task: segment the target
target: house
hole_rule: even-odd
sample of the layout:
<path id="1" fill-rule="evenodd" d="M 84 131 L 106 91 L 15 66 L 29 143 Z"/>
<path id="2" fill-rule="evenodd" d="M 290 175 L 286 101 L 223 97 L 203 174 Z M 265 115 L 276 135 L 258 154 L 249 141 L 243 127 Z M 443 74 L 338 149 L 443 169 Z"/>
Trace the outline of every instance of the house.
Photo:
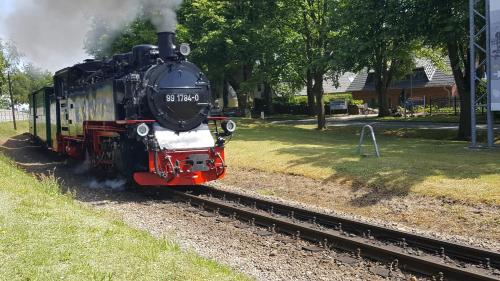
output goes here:
<path id="1" fill-rule="evenodd" d="M 401 105 L 401 99 L 403 90 L 407 98 L 431 102 L 434 100 L 446 100 L 451 101 L 453 98 L 458 96 L 458 94 L 454 78 L 451 74 L 446 73 L 435 66 L 428 60 L 420 59 L 415 62 L 417 66 L 411 75 L 407 75 L 403 80 L 395 81 L 390 87 L 388 93 L 388 102 L 390 107 Z M 375 88 L 375 79 L 373 71 L 364 70 L 357 74 L 357 75 L 346 91 L 352 93 L 354 99 L 362 100 L 371 107 L 376 107 L 378 98 Z"/>
<path id="2" fill-rule="evenodd" d="M 356 76 L 356 74 L 351 72 L 347 72 L 342 75 L 339 78 L 338 84 L 334 83 L 332 79 L 330 78 L 325 78 L 323 82 L 323 89 L 325 94 L 331 94 L 344 93 L 348 92 L 348 89 L 351 84 L 354 80 Z M 305 87 L 296 95 L 301 96 L 307 96 L 307 88 Z"/>

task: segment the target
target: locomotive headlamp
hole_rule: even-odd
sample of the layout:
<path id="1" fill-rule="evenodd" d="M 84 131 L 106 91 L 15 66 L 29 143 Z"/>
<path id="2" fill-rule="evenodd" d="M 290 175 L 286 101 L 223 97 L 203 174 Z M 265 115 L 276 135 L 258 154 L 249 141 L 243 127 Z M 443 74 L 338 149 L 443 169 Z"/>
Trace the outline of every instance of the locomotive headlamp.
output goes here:
<path id="1" fill-rule="evenodd" d="M 140 137 L 144 137 L 148 135 L 150 130 L 148 125 L 144 123 L 142 123 L 136 127 L 136 131 L 137 133 Z"/>
<path id="2" fill-rule="evenodd" d="M 220 123 L 222 128 L 226 134 L 231 135 L 235 132 L 236 128 L 236 123 L 234 121 L 230 120 Z"/>
<path id="3" fill-rule="evenodd" d="M 191 53 L 191 49 L 189 45 L 190 44 L 184 43 L 180 45 L 179 50 L 180 54 L 184 56 L 185 57 L 186 57 Z"/>

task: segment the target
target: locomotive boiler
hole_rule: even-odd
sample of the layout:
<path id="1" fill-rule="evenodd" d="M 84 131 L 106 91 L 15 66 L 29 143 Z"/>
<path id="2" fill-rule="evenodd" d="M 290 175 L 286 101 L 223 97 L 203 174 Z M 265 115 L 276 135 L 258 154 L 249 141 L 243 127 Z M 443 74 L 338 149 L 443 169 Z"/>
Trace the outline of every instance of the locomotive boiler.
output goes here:
<path id="1" fill-rule="evenodd" d="M 222 117 L 211 117 L 212 100 L 209 81 L 201 70 L 186 59 L 191 49 L 186 44 L 176 45 L 174 33 L 164 32 L 158 34 L 158 45 L 136 45 L 130 53 L 118 54 L 107 60 L 91 60 L 57 71 L 54 77 L 54 87 L 42 89 L 30 96 L 31 113 L 30 132 L 54 151 L 82 160 L 87 159 L 93 167 L 101 171 L 117 172 L 144 186 L 168 186 L 200 184 L 223 178 L 226 170 L 224 154 L 225 138 L 232 135 L 236 127 L 234 122 Z"/>

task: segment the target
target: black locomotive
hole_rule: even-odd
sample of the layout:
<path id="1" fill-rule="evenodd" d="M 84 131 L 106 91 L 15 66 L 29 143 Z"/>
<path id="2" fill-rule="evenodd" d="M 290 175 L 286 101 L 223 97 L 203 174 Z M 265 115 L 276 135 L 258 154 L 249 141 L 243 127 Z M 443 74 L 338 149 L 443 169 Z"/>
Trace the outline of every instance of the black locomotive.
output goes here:
<path id="1" fill-rule="evenodd" d="M 211 118 L 209 114 L 212 106 L 212 100 L 209 81 L 197 66 L 187 60 L 190 50 L 187 44 L 175 45 L 175 33 L 158 33 L 158 45 L 137 45 L 128 53 L 115 55 L 109 60 L 88 60 L 84 63 L 60 70 L 54 75 L 54 88 L 47 88 L 33 94 L 30 99 L 32 118 L 30 124 L 31 133 L 43 141 L 53 150 L 79 159 L 90 158 L 92 166 L 117 171 L 132 176 L 139 185 L 182 185 L 199 184 L 223 177 L 225 173 L 224 150 L 224 137 L 234 133 L 235 123 L 224 118 Z M 208 127 L 211 120 L 216 127 Z"/>

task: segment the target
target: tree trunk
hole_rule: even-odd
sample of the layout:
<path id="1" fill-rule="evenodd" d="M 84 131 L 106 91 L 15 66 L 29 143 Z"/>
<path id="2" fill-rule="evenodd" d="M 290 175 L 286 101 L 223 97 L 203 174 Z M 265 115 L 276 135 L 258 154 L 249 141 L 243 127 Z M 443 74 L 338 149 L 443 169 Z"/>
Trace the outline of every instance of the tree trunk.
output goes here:
<path id="1" fill-rule="evenodd" d="M 387 96 L 388 88 L 384 82 L 383 83 L 382 79 L 378 79 L 376 86 L 376 90 L 378 98 L 378 102 L 379 112 L 378 116 L 381 117 L 389 116 L 390 115 L 388 101 Z"/>
<path id="2" fill-rule="evenodd" d="M 248 92 L 244 91 L 242 91 L 241 86 L 239 87 L 240 93 L 239 103 L 241 99 L 241 101 L 240 108 L 244 110 L 246 118 L 250 113 L 251 112 L 251 108 L 249 108 L 248 97 Z M 252 64 L 246 64 L 242 66 L 243 81 L 241 82 L 245 82 L 249 80 L 250 80 L 251 76 L 252 76 L 253 66 Z"/>
<path id="3" fill-rule="evenodd" d="M 228 86 L 229 88 L 229 83 L 227 78 L 224 78 L 223 83 L 223 93 L 222 91 L 223 103 L 222 108 L 224 109 L 228 107 L 229 103 L 229 93 Z"/>
<path id="4" fill-rule="evenodd" d="M 246 114 L 248 103 L 248 97 L 247 93 L 243 92 L 241 89 L 240 83 L 235 83 L 231 85 L 237 94 L 238 106 L 238 108 L 241 110 Z"/>
<path id="5" fill-rule="evenodd" d="M 471 58 L 468 55 L 467 62 L 464 62 L 466 68 L 465 73 L 461 68 L 459 48 L 457 42 L 448 42 L 448 52 L 451 66 L 453 74 L 457 87 L 458 92 L 460 97 L 460 118 L 459 129 L 457 139 L 462 140 L 471 140 L 471 107 L 470 84 L 468 77 L 470 77 L 470 71 L 468 67 Z"/>
<path id="6" fill-rule="evenodd" d="M 324 110 L 323 96 L 324 92 L 323 87 L 323 74 L 321 73 L 316 73 L 314 76 L 314 82 L 313 91 L 314 95 L 316 98 L 316 110 L 318 123 L 317 124 L 317 129 L 320 130 L 326 129 L 325 108 Z"/>
<path id="7" fill-rule="evenodd" d="M 269 114 L 273 114 L 274 113 L 273 106 L 273 95 L 271 86 L 268 82 L 264 82 L 264 97 L 267 109 L 267 113 Z"/>
<path id="8" fill-rule="evenodd" d="M 307 91 L 308 109 L 308 113 L 311 117 L 312 116 L 316 115 L 316 110 L 315 95 L 313 91 L 313 76 L 311 70 L 307 70 L 307 75 L 306 79 L 307 79 L 306 83 Z"/>
<path id="9" fill-rule="evenodd" d="M 246 116 L 250 111 L 248 107 L 248 93 L 241 87 L 243 83 L 250 79 L 252 74 L 253 66 L 249 64 L 240 67 L 228 77 L 227 76 L 228 80 L 231 84 L 237 95 L 239 109 L 244 112 Z"/>

